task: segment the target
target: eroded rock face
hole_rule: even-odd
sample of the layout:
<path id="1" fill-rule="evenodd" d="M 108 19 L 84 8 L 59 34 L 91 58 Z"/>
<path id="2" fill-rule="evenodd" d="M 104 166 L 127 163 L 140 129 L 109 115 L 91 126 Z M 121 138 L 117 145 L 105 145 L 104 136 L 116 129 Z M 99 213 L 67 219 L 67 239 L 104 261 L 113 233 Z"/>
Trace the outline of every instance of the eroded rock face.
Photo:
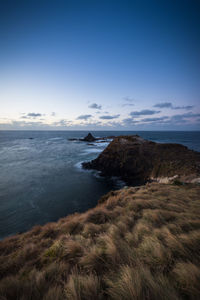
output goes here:
<path id="1" fill-rule="evenodd" d="M 119 176 L 129 184 L 142 184 L 153 179 L 165 177 L 173 177 L 187 181 L 195 178 L 200 177 L 200 153 L 189 149 L 183 145 L 177 144 L 165 144 L 157 143 L 145 140 L 136 135 L 134 136 L 122 136 L 116 137 L 98 157 L 98 158 L 90 162 L 83 163 L 83 167 L 87 169 L 95 169 L 101 171 L 102 175 L 115 176 Z"/>

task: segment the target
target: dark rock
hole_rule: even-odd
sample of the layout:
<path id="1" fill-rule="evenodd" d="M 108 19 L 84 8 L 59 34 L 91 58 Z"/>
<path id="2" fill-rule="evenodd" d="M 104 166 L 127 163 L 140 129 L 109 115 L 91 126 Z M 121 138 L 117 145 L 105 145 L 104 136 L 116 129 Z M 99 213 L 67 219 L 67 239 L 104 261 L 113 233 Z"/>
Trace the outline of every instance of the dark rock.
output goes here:
<path id="1" fill-rule="evenodd" d="M 168 178 L 176 176 L 185 180 L 200 177 L 200 153 L 189 149 L 183 145 L 177 144 L 163 144 L 145 140 L 138 136 L 120 136 L 115 138 L 99 156 L 95 160 L 88 162 L 82 164 L 83 168 L 90 169 L 95 169 L 101 172 L 102 175 L 107 176 L 119 176 L 126 182 L 129 184 L 142 184 L 153 179 Z"/>
<path id="2" fill-rule="evenodd" d="M 76 141 L 80 139 L 72 138 L 67 139 L 70 141 Z"/>
<path id="3" fill-rule="evenodd" d="M 80 141 L 92 142 L 96 141 L 96 138 L 94 137 L 93 136 L 90 132 L 85 138 L 79 140 L 82 140 Z"/>
<path id="4" fill-rule="evenodd" d="M 107 139 L 103 139 L 103 140 L 98 141 L 95 143 L 103 143 L 107 142 Z"/>
<path id="5" fill-rule="evenodd" d="M 112 136 L 95 138 L 90 132 L 87 136 L 82 139 L 72 138 L 67 139 L 70 141 L 80 141 L 89 142 L 100 141 L 97 143 L 102 143 L 108 140 L 110 141 L 112 139 L 116 137 Z"/>

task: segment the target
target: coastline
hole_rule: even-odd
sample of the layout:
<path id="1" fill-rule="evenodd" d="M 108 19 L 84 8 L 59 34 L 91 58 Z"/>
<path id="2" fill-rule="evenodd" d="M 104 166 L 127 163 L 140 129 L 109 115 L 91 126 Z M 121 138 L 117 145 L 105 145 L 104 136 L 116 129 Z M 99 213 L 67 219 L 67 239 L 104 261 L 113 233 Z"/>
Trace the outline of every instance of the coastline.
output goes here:
<path id="1" fill-rule="evenodd" d="M 148 182 L 144 185 L 133 187 L 125 187 L 116 191 L 112 191 L 100 198 L 96 206 L 83 213 L 75 213 L 59 220 L 42 226 L 36 226 L 26 232 L 6 238 L 0 242 L 0 294 L 3 299 L 65 299 L 70 300 L 77 299 L 135 299 L 184 299 L 188 297 L 196 300 L 200 295 L 199 287 L 200 279 L 199 241 L 200 237 L 200 198 L 200 184 L 180 181 L 174 175 L 170 183 Z M 113 141 L 104 151 L 112 150 Z M 107 163 L 107 158 L 99 154 L 104 159 Z M 119 143 L 119 138 L 115 138 Z"/>

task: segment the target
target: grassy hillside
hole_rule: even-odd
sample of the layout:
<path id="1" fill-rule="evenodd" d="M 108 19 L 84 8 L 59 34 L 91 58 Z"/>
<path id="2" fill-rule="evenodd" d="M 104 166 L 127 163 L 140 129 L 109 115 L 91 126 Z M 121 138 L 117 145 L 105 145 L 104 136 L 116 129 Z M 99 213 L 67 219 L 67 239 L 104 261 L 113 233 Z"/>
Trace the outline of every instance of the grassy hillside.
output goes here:
<path id="1" fill-rule="evenodd" d="M 190 185 L 181 186 L 177 185 L 162 185 L 155 182 L 138 188 L 126 188 L 113 192 L 101 198 L 98 206 L 82 214 L 77 214 L 61 219 L 57 222 L 35 227 L 29 232 L 8 238 L 0 243 L 0 299 L 40 299 L 57 300 L 61 299 L 80 300 L 113 299 L 117 300 L 146 299 L 200 299 L 200 186 Z"/>

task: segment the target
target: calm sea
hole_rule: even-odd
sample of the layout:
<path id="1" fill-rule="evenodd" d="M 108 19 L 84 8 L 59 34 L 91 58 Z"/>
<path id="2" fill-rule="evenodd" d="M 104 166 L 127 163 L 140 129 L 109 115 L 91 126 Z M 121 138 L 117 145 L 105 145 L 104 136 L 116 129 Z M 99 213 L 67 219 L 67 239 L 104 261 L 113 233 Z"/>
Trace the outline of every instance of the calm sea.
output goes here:
<path id="1" fill-rule="evenodd" d="M 81 212 L 85 211 L 89 208 L 94 207 L 100 197 L 112 189 L 116 189 L 121 187 L 123 183 L 115 178 L 106 179 L 99 176 L 96 172 L 90 171 L 83 171 L 81 168 L 81 162 L 88 161 L 97 157 L 102 150 L 106 147 L 108 143 L 102 143 L 92 146 L 82 142 L 70 142 L 67 138 L 82 138 L 89 132 L 79 131 L 0 131 L 0 238 L 30 229 L 34 224 L 43 224 L 50 221 L 55 221 L 62 217 L 75 212 Z M 152 141 L 163 142 L 181 143 L 194 150 L 200 151 L 200 132 L 141 132 L 98 131 L 91 133 L 97 137 L 102 137 L 112 135 L 138 134 L 143 137 Z"/>

